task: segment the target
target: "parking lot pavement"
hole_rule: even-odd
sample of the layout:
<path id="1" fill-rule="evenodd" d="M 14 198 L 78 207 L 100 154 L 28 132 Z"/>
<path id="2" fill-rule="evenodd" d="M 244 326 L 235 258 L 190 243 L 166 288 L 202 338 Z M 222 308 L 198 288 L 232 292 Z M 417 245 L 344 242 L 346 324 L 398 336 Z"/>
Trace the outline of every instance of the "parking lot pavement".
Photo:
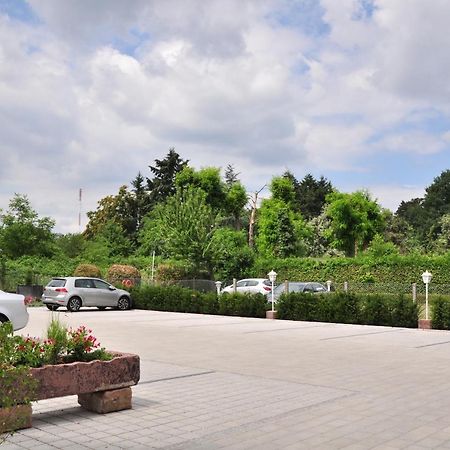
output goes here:
<path id="1" fill-rule="evenodd" d="M 99 416 L 78 407 L 76 396 L 40 401 L 33 405 L 33 428 L 8 436 L 0 449 L 47 448 L 81 449 L 160 448 L 173 450 L 208 449 L 397 449 L 450 448 L 450 332 L 396 328 L 286 321 L 144 311 L 106 311 L 86 310 L 78 313 L 54 312 L 68 326 L 85 325 L 93 329 L 96 337 L 107 349 L 137 353 L 141 358 L 141 381 L 133 390 L 133 409 Z M 30 323 L 21 333 L 41 336 L 53 313 L 41 308 L 30 308 Z"/>

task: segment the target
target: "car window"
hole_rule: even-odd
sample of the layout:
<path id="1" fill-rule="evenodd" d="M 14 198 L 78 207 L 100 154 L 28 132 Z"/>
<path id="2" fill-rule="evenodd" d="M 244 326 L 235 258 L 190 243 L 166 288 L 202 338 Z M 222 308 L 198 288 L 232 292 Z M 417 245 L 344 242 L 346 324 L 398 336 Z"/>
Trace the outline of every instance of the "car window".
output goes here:
<path id="1" fill-rule="evenodd" d="M 109 289 L 109 284 L 103 281 L 99 280 L 92 280 L 92 281 L 94 284 L 95 288 L 100 289 Z"/>
<path id="2" fill-rule="evenodd" d="M 76 279 L 74 283 L 74 286 L 78 288 L 94 288 L 94 285 L 90 279 Z"/>
<path id="3" fill-rule="evenodd" d="M 263 283 L 265 286 L 269 286 L 269 287 L 271 286 L 271 282 L 268 280 L 264 280 Z"/>
<path id="4" fill-rule="evenodd" d="M 248 282 L 247 280 L 246 286 L 256 286 L 258 285 L 258 281 L 254 280 L 249 280 Z"/>
<path id="5" fill-rule="evenodd" d="M 48 284 L 47 286 L 50 287 L 64 287 L 66 282 L 66 280 L 64 279 L 52 279 Z"/>
<path id="6" fill-rule="evenodd" d="M 240 281 L 236 283 L 236 287 L 241 287 L 245 286 L 246 281 Z"/>
<path id="7" fill-rule="evenodd" d="M 314 292 L 314 287 L 310 284 L 308 284 L 304 287 L 303 292 Z"/>
<path id="8" fill-rule="evenodd" d="M 292 292 L 303 292 L 304 290 L 305 285 L 297 283 L 298 284 L 294 284 L 288 288 Z"/>

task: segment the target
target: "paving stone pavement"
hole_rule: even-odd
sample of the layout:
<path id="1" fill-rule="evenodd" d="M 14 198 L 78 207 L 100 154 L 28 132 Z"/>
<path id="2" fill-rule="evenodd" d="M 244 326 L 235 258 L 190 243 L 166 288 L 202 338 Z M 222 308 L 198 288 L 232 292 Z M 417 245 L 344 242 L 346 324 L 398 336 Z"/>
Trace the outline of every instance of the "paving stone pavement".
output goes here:
<path id="1" fill-rule="evenodd" d="M 104 415 L 84 411 L 78 404 L 75 396 L 39 401 L 33 405 L 33 428 L 8 435 L 0 446 L 1 450 L 18 449 L 138 449 L 155 448 L 171 450 L 262 449 L 413 449 L 450 448 L 450 332 L 394 328 L 285 321 L 143 311 L 101 311 L 88 310 L 78 313 L 57 312 L 61 320 L 71 326 L 88 325 L 106 348 L 122 351 L 135 352 L 141 356 L 141 382 L 133 388 L 133 409 Z M 42 308 L 32 308 L 29 326 L 21 333 L 41 336 L 52 314 Z"/>

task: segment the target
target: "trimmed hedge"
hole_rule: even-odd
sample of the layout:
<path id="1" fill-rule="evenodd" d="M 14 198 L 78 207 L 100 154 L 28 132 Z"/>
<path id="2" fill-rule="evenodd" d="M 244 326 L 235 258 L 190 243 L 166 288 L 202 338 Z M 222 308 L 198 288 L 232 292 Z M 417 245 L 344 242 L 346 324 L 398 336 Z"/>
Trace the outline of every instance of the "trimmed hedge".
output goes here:
<path id="1" fill-rule="evenodd" d="M 175 285 L 171 286 L 143 286 L 132 289 L 132 295 L 135 308 L 141 309 L 176 312 L 194 313 L 248 317 L 265 317 L 265 313 L 267 305 L 267 301 L 266 297 L 260 294 L 252 295 L 234 294 L 218 297 L 216 293 L 202 293 L 178 286 Z"/>
<path id="2" fill-rule="evenodd" d="M 427 269 L 434 275 L 429 288 L 433 289 L 440 285 L 450 285 L 450 251 L 447 255 L 434 256 L 415 254 L 402 256 L 395 255 L 378 258 L 363 256 L 355 258 L 336 257 L 322 258 L 292 258 L 278 259 L 274 258 L 258 259 L 249 271 L 248 276 L 256 277 L 257 276 L 266 277 L 269 270 L 274 269 L 278 275 L 276 279 L 280 282 L 284 280 L 299 281 L 321 281 L 332 280 L 334 284 L 341 284 L 346 281 L 350 283 L 384 283 L 395 286 L 400 283 L 409 286 L 415 282 L 419 288 L 423 285 L 421 274 Z"/>
<path id="3" fill-rule="evenodd" d="M 397 296 L 376 294 L 364 295 L 359 295 L 352 293 L 309 294 L 301 293 L 291 293 L 281 295 L 277 305 L 278 315 L 280 319 L 356 324 L 392 326 L 413 328 L 417 328 L 419 313 L 417 304 L 402 295 Z"/>
<path id="4" fill-rule="evenodd" d="M 431 303 L 431 313 L 432 329 L 439 329 L 450 330 L 450 301 L 448 298 L 440 297 L 436 297 Z"/>
<path id="5" fill-rule="evenodd" d="M 84 263 L 78 265 L 73 273 L 73 276 L 94 277 L 99 278 L 101 277 L 101 272 L 99 268 L 95 265 L 91 264 L 84 264 Z"/>

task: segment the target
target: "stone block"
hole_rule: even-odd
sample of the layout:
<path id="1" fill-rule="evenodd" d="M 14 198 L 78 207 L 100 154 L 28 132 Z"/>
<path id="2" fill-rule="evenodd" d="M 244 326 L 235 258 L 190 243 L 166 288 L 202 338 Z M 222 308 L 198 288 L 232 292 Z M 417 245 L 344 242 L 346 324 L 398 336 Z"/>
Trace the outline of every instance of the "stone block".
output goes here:
<path id="1" fill-rule="evenodd" d="M 132 405 L 132 392 L 130 387 L 117 389 L 91 393 L 81 394 L 78 395 L 78 403 L 85 409 L 94 412 L 102 414 L 118 411 L 126 409 L 131 409 Z"/>
<path id="2" fill-rule="evenodd" d="M 31 405 L 18 405 L 10 407 L 5 408 L 5 407 L 0 408 L 0 434 L 21 429 L 28 428 L 32 427 L 32 409 Z M 1 445 L 1 439 L 0 442 Z"/>
<path id="3" fill-rule="evenodd" d="M 277 311 L 273 311 L 269 310 L 270 311 L 266 311 L 266 318 L 269 319 L 277 319 Z"/>
<path id="4" fill-rule="evenodd" d="M 418 324 L 418 328 L 421 329 L 431 329 L 432 327 L 431 320 L 429 319 L 419 319 Z"/>

